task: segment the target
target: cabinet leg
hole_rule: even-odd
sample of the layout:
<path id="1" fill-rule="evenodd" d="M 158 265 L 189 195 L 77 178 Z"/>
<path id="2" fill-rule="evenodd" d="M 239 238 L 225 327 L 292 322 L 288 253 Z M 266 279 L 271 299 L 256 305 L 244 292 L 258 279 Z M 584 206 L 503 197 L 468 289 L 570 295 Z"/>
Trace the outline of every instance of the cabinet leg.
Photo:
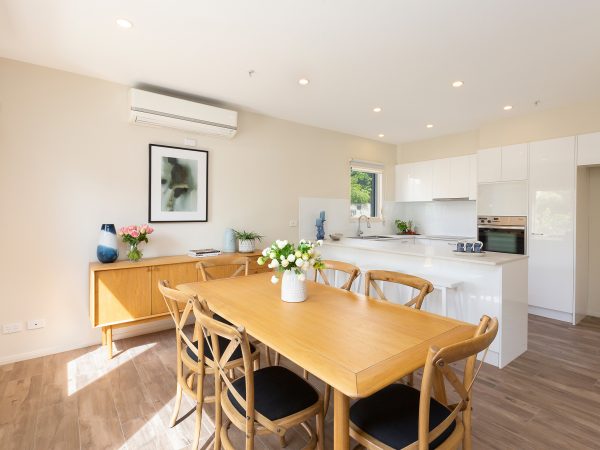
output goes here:
<path id="1" fill-rule="evenodd" d="M 102 346 L 105 346 L 106 344 L 106 327 L 102 327 L 101 330 L 102 342 Z"/>
<path id="2" fill-rule="evenodd" d="M 108 326 L 107 328 L 106 326 L 106 342 L 108 354 L 108 358 L 112 360 L 113 355 L 112 328 L 112 326 Z"/>

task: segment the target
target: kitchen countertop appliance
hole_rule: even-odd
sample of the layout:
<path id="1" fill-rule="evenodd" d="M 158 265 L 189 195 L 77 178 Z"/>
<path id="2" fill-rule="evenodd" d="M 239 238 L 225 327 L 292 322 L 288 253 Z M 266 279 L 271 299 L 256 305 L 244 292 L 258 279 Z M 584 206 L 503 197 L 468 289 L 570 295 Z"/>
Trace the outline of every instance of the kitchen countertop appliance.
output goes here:
<path id="1" fill-rule="evenodd" d="M 526 255 L 527 253 L 527 216 L 478 216 L 478 240 L 482 242 L 484 251 L 506 253 Z"/>

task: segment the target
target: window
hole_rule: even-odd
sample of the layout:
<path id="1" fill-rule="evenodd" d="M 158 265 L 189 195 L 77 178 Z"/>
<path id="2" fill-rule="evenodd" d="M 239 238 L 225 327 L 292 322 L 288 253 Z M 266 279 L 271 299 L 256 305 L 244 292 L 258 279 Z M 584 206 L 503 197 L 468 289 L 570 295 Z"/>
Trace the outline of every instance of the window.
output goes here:
<path id="1" fill-rule="evenodd" d="M 382 186 L 383 168 L 382 164 L 352 161 L 350 169 L 350 190 L 351 202 L 350 211 L 351 217 L 357 218 L 363 215 L 374 218 L 381 216 L 382 198 Z"/>

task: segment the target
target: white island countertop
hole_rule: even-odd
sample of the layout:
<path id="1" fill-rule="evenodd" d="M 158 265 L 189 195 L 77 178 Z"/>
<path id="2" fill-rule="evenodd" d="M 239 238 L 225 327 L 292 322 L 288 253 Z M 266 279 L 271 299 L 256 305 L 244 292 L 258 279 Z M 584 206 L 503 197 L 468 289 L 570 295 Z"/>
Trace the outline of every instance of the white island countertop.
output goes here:
<path id="1" fill-rule="evenodd" d="M 366 240 L 347 238 L 343 238 L 338 241 L 327 240 L 323 242 L 323 246 L 340 247 L 345 248 L 412 256 L 448 260 L 458 262 L 489 265 L 502 265 L 514 261 L 529 258 L 525 255 L 486 252 L 482 255 L 464 254 L 453 252 L 453 247 L 444 248 L 422 245 L 403 243 L 403 239 L 399 238 L 380 240 Z"/>

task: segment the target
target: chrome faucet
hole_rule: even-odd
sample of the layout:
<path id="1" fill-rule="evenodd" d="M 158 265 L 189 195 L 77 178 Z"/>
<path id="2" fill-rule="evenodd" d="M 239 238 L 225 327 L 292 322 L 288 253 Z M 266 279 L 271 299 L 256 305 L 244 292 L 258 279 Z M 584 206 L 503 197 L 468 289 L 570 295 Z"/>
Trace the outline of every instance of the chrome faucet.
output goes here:
<path id="1" fill-rule="evenodd" d="M 363 217 L 366 218 L 367 224 L 367 228 L 371 228 L 371 226 L 370 217 L 367 216 L 363 214 L 364 215 L 359 216 L 358 221 L 358 225 L 357 232 L 356 236 L 358 237 L 362 236 L 363 232 L 361 229 L 361 220 Z"/>

